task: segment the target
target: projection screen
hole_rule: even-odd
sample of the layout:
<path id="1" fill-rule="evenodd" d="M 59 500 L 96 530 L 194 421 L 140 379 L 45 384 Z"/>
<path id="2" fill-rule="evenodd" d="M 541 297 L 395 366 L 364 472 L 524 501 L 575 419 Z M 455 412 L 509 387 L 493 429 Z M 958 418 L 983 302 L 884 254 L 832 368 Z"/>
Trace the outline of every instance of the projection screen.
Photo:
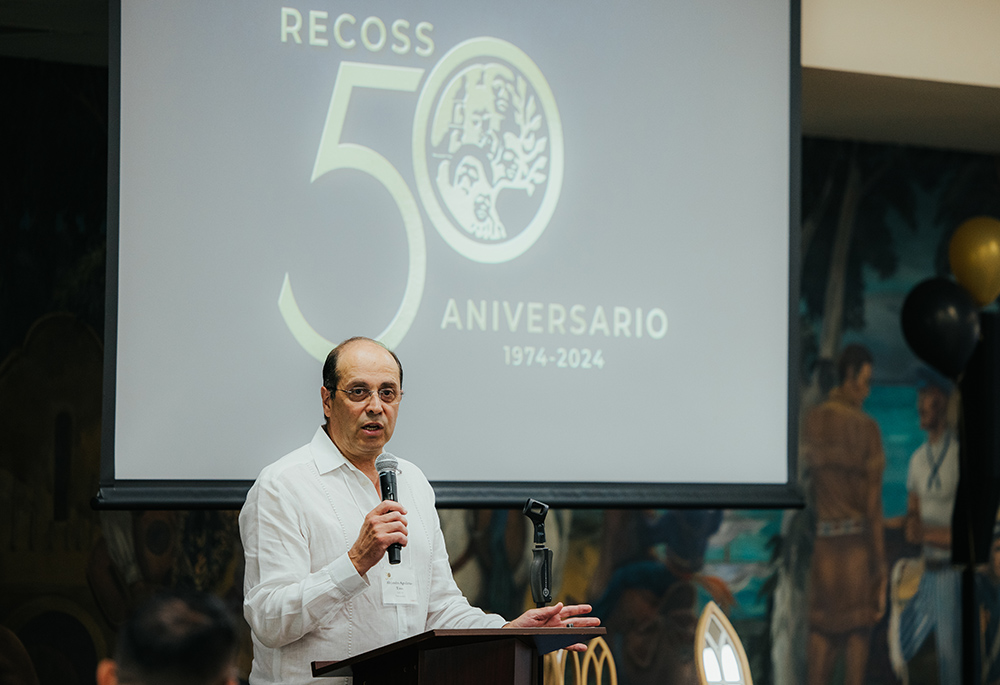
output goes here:
<path id="1" fill-rule="evenodd" d="M 297 3 L 124 0 L 112 10 L 107 356 L 101 506 L 238 506 L 259 469 L 309 440 L 322 419 L 321 362 L 334 344 L 355 334 L 378 338 L 403 360 L 405 396 L 388 450 L 418 464 L 433 482 L 441 505 L 520 506 L 528 495 L 560 506 L 787 505 L 799 501 L 794 476 L 794 382 L 798 199 L 798 4 L 789 0 L 461 1 L 394 0 Z"/>

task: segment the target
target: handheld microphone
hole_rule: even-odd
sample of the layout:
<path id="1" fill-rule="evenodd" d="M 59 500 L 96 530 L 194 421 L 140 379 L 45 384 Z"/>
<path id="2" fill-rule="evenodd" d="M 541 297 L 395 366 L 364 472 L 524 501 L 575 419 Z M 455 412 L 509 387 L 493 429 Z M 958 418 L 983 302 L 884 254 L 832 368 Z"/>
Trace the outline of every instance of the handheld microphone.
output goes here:
<path id="1" fill-rule="evenodd" d="M 398 467 L 398 461 L 395 456 L 384 451 L 375 461 L 375 468 L 379 475 L 380 491 L 383 500 L 398 502 L 396 474 Z M 400 564 L 401 543 L 394 543 L 388 547 L 389 564 Z"/>

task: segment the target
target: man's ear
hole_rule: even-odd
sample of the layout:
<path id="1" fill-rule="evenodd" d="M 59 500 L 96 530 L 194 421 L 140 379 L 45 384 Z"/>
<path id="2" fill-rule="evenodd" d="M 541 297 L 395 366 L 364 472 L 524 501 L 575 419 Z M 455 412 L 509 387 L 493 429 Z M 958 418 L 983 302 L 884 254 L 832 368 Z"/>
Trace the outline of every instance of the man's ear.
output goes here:
<path id="1" fill-rule="evenodd" d="M 332 394 L 325 386 L 321 386 L 321 398 L 324 410 L 324 415 L 329 418 L 332 411 Z"/>
<path id="2" fill-rule="evenodd" d="M 97 685 L 118 685 L 117 670 L 117 665 L 112 659 L 102 659 L 98 665 L 96 673 L 96 681 Z"/>

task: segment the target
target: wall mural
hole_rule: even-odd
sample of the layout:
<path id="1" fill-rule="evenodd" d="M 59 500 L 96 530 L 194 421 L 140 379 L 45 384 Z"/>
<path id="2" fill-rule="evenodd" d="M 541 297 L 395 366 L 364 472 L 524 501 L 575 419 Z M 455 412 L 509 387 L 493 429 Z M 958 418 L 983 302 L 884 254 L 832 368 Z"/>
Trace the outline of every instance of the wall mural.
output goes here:
<path id="1" fill-rule="evenodd" d="M 554 510 L 547 519 L 557 600 L 592 603 L 607 626 L 619 684 L 697 684 L 692 643 L 697 617 L 710 599 L 723 609 L 742 637 L 755 683 L 959 683 L 962 666 L 961 575 L 950 563 L 950 520 L 957 478 L 960 403 L 946 363 L 960 352 L 928 331 L 903 334 L 904 303 L 928 279 L 949 279 L 918 303 L 926 309 L 947 296 L 954 277 L 968 281 L 975 248 L 990 245 L 992 224 L 975 236 L 959 275 L 948 257 L 958 226 L 971 217 L 1000 217 L 1000 160 L 991 156 L 809 138 L 803 143 L 800 464 L 808 505 L 804 510 Z M 102 190 L 81 193 L 75 180 L 104 174 L 104 120 L 79 123 L 103 109 L 107 79 L 97 70 L 20 64 L 6 72 L 8 91 L 22 96 L 45 83 L 34 110 L 26 105 L 4 176 L 24 184 L 4 189 L 0 273 L 7 275 L 0 298 L 3 326 L 0 355 L 0 539 L 0 675 L 18 683 L 93 683 L 93 665 L 112 648 L 116 627 L 132 606 L 160 586 L 185 586 L 217 592 L 240 614 L 242 555 L 233 512 L 95 512 L 88 507 L 98 476 L 104 235 Z M 513 616 L 529 604 L 530 527 L 519 511 L 457 510 L 441 512 L 456 578 L 470 599 L 486 608 Z M 976 570 L 976 682 L 1000 684 L 1000 541 L 993 542 L 991 562 Z M 71 139 L 32 149 L 44 120 L 64 116 Z M 980 273 L 981 292 L 963 281 L 984 314 L 997 310 L 986 279 Z M 58 179 L 45 183 L 46 163 L 59 168 Z M 249 669 L 249 644 L 243 655 L 244 677 Z"/>
<path id="2" fill-rule="evenodd" d="M 1000 216 L 1000 166 L 995 158 L 919 149 L 822 140 L 804 141 L 803 216 L 801 468 L 809 505 L 804 511 L 786 513 L 773 605 L 773 683 L 835 682 L 856 683 L 952 683 L 961 681 L 961 572 L 951 566 L 951 520 L 958 476 L 958 399 L 954 384 L 945 375 L 955 375 L 969 358 L 938 339 L 904 334 L 901 321 L 927 281 L 943 292 L 951 287 L 948 250 L 957 226 L 978 215 Z"/>

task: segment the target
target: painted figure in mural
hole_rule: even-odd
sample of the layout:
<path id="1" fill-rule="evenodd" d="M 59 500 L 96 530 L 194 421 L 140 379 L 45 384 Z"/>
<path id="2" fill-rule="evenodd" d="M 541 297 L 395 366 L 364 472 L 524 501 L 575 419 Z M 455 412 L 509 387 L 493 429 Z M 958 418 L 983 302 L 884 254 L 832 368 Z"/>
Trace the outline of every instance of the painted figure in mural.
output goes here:
<path id="1" fill-rule="evenodd" d="M 238 681 L 236 663 L 238 640 L 235 622 L 220 599 L 212 595 L 174 590 L 160 594 L 141 605 L 120 629 L 115 660 L 103 659 L 98 666 L 96 675 L 97 685 L 235 685 Z"/>
<path id="2" fill-rule="evenodd" d="M 961 680 L 961 573 L 951 567 L 951 524 L 959 476 L 959 442 L 948 421 L 950 383 L 932 373 L 918 392 L 918 413 L 921 429 L 927 433 L 926 441 L 911 455 L 907 477 L 908 505 L 905 523 L 905 536 L 908 542 L 922 546 L 920 560 L 902 559 L 893 570 L 894 598 L 900 595 L 906 577 L 919 573 L 919 583 L 914 594 L 896 616 L 900 603 L 894 600 L 894 613 L 890 631 L 891 650 L 898 672 L 906 668 L 898 661 L 907 662 L 912 659 L 932 631 L 935 635 L 935 645 L 941 685 L 957 685 Z"/>
<path id="3" fill-rule="evenodd" d="M 313 660 L 342 660 L 435 628 L 468 628 L 597 626 L 598 618 L 581 616 L 590 612 L 590 605 L 553 606 L 529 610 L 509 623 L 470 605 L 454 582 L 430 484 L 415 464 L 399 458 L 398 501 L 382 500 L 375 463 L 393 433 L 402 395 L 402 369 L 398 357 L 382 345 L 368 338 L 352 338 L 335 347 L 326 360 L 320 392 L 326 424 L 318 427 L 311 442 L 265 468 L 249 492 L 239 518 L 246 559 L 244 614 L 252 630 L 254 656 L 250 684 L 341 683 L 350 679 L 313 679 L 310 666 Z M 392 544 L 402 544 L 401 563 L 390 566 L 386 552 Z"/>
<path id="4" fill-rule="evenodd" d="M 734 600 L 722 581 L 702 574 L 708 539 L 719 529 L 723 516 L 722 510 L 606 510 L 604 517 L 600 561 L 591 579 L 587 594 L 594 599 L 594 612 L 605 618 L 610 646 L 614 655 L 619 682 L 623 685 L 682 684 L 697 682 L 693 660 L 694 631 L 697 621 L 696 606 L 699 587 L 704 588 L 721 606 L 731 605 Z"/>
<path id="5" fill-rule="evenodd" d="M 979 615 L 979 638 L 977 647 L 978 669 L 982 685 L 1000 685 L 1000 520 L 994 525 L 989 564 L 976 572 L 976 597 Z"/>
<path id="6" fill-rule="evenodd" d="M 879 426 L 861 407 L 870 392 L 873 364 L 872 354 L 862 345 L 847 345 L 838 361 L 838 386 L 831 390 L 828 399 L 809 412 L 804 427 L 804 463 L 810 474 L 811 501 L 817 519 L 810 575 L 809 602 L 808 683 L 828 684 L 837 656 L 844 654 L 845 685 L 862 685 L 867 664 L 871 630 L 884 613 L 887 575 L 881 491 L 885 460 Z"/>

